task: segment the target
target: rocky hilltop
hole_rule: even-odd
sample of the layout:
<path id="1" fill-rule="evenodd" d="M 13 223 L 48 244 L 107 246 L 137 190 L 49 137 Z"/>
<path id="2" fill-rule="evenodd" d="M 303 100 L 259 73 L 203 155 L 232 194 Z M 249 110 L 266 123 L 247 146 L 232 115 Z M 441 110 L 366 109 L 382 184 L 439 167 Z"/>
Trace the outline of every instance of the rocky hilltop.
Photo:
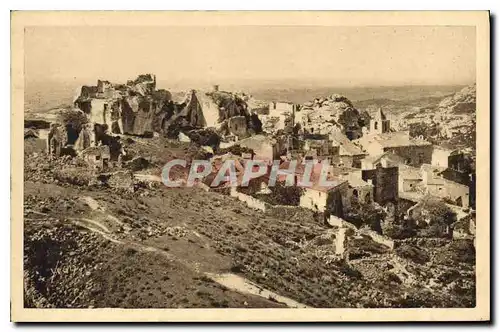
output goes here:
<path id="1" fill-rule="evenodd" d="M 458 114 L 470 114 L 476 112 L 476 84 L 473 84 L 464 88 L 451 96 L 445 98 L 440 102 L 438 106 L 440 110 L 451 113 Z"/>
<path id="2" fill-rule="evenodd" d="M 351 101 L 346 97 L 338 94 L 334 94 L 325 98 L 317 98 L 310 102 L 304 103 L 302 111 L 302 122 L 304 131 L 313 134 L 327 134 L 333 130 L 339 130 L 345 134 L 349 139 L 356 139 L 362 136 L 362 128 L 368 124 L 369 116 L 366 112 L 361 112 L 356 109 Z"/>
<path id="3" fill-rule="evenodd" d="M 212 91 L 204 93 L 192 90 L 187 93 L 181 102 L 174 102 L 171 92 L 156 88 L 156 76 L 152 74 L 141 74 L 134 80 L 130 80 L 125 84 L 116 84 L 100 79 L 95 86 L 82 86 L 79 95 L 75 98 L 74 106 L 89 116 L 91 122 L 95 124 L 106 124 L 113 134 L 126 134 L 144 136 L 151 135 L 155 132 L 162 134 L 168 134 L 170 130 L 177 131 L 183 129 L 189 130 L 210 127 L 220 131 L 224 134 L 232 134 L 239 137 L 259 132 L 257 118 L 252 116 L 246 103 L 247 96 L 228 92 L 218 91 L 218 86 Z"/>

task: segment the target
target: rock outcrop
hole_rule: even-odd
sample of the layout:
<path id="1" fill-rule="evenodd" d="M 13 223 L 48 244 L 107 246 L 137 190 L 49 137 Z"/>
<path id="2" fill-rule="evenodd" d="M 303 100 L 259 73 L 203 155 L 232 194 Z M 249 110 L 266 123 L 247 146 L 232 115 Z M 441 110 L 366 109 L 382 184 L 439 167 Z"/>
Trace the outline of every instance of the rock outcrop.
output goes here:
<path id="1" fill-rule="evenodd" d="M 240 137 L 245 137 L 260 132 L 262 125 L 257 117 L 250 112 L 244 98 L 236 94 L 220 91 L 216 91 L 204 93 L 191 90 L 182 103 L 170 105 L 168 110 L 164 111 L 161 128 L 165 133 L 172 132 L 176 135 L 177 127 L 188 128 L 204 128 L 208 127 L 213 128 L 219 131 L 221 135 L 234 135 Z"/>
<path id="2" fill-rule="evenodd" d="M 473 84 L 464 88 L 458 92 L 444 99 L 440 102 L 438 106 L 440 110 L 457 114 L 468 114 L 476 112 L 476 84 Z"/>
<path id="3" fill-rule="evenodd" d="M 302 114 L 301 125 L 304 131 L 310 134 L 328 134 L 332 131 L 340 131 L 352 140 L 362 136 L 362 127 L 368 125 L 369 117 L 355 108 L 350 100 L 344 96 L 335 94 L 325 98 L 316 98 L 313 102 L 307 103 L 307 106 L 303 107 Z"/>
<path id="4" fill-rule="evenodd" d="M 113 84 L 108 81 L 98 80 L 97 86 L 82 86 L 80 90 L 80 95 L 74 100 L 74 105 L 88 115 L 91 123 L 96 124 L 106 124 L 112 133 L 116 133 L 136 135 L 146 135 L 150 134 L 154 131 L 155 121 L 158 114 L 165 110 L 165 106 L 171 101 L 171 94 L 165 90 L 156 90 L 156 76 L 149 74 L 140 75 L 134 80 L 128 81 L 126 85 L 120 84 Z"/>

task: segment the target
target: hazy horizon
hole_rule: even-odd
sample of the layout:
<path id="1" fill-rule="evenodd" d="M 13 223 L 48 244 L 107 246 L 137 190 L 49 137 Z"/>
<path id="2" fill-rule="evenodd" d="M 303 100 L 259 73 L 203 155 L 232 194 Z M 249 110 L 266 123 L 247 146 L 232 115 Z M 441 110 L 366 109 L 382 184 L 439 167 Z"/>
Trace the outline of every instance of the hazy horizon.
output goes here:
<path id="1" fill-rule="evenodd" d="M 257 26 L 201 27 L 32 27 L 25 29 L 25 82 L 56 81 L 79 84 L 94 84 L 98 78 L 120 83 L 135 77 L 141 73 L 156 73 L 159 82 L 171 86 L 208 86 L 215 84 L 246 87 L 250 85 L 281 87 L 360 87 L 405 86 L 466 85 L 475 83 L 475 31 L 474 27 L 436 26 L 337 27 Z"/>

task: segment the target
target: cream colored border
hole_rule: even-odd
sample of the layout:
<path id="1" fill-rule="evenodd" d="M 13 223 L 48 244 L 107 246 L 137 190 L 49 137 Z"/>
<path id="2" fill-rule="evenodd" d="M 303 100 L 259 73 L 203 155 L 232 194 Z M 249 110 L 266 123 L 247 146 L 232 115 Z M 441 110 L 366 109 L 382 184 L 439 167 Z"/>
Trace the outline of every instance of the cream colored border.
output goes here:
<path id="1" fill-rule="evenodd" d="M 281 321 L 462 321 L 490 319 L 490 181 L 489 176 L 490 154 L 490 107 L 489 103 L 490 79 L 490 52 L 489 13 L 485 11 L 370 12 L 190 12 L 69 12 L 13 12 L 11 16 L 11 76 L 12 102 L 11 207 L 12 211 L 11 236 L 11 320 L 18 322 L 42 321 L 46 322 L 59 321 Z M 23 162 L 24 46 L 24 26 L 87 26 L 142 26 L 283 25 L 356 26 L 379 25 L 458 25 L 476 26 L 477 53 L 477 125 L 480 129 L 477 133 L 477 234 L 477 307 L 468 309 L 128 309 L 23 309 L 23 273 L 22 269 L 23 233 Z"/>

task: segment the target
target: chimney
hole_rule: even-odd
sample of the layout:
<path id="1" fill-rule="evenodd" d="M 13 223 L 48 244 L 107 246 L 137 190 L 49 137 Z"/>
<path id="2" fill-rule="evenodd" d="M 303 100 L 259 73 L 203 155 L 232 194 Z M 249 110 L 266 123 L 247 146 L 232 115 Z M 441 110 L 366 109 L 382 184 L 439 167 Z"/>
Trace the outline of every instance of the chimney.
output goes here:
<path id="1" fill-rule="evenodd" d="M 219 86 L 220 85 L 216 84 L 214 85 L 213 86 L 213 92 L 218 92 L 219 90 Z"/>

